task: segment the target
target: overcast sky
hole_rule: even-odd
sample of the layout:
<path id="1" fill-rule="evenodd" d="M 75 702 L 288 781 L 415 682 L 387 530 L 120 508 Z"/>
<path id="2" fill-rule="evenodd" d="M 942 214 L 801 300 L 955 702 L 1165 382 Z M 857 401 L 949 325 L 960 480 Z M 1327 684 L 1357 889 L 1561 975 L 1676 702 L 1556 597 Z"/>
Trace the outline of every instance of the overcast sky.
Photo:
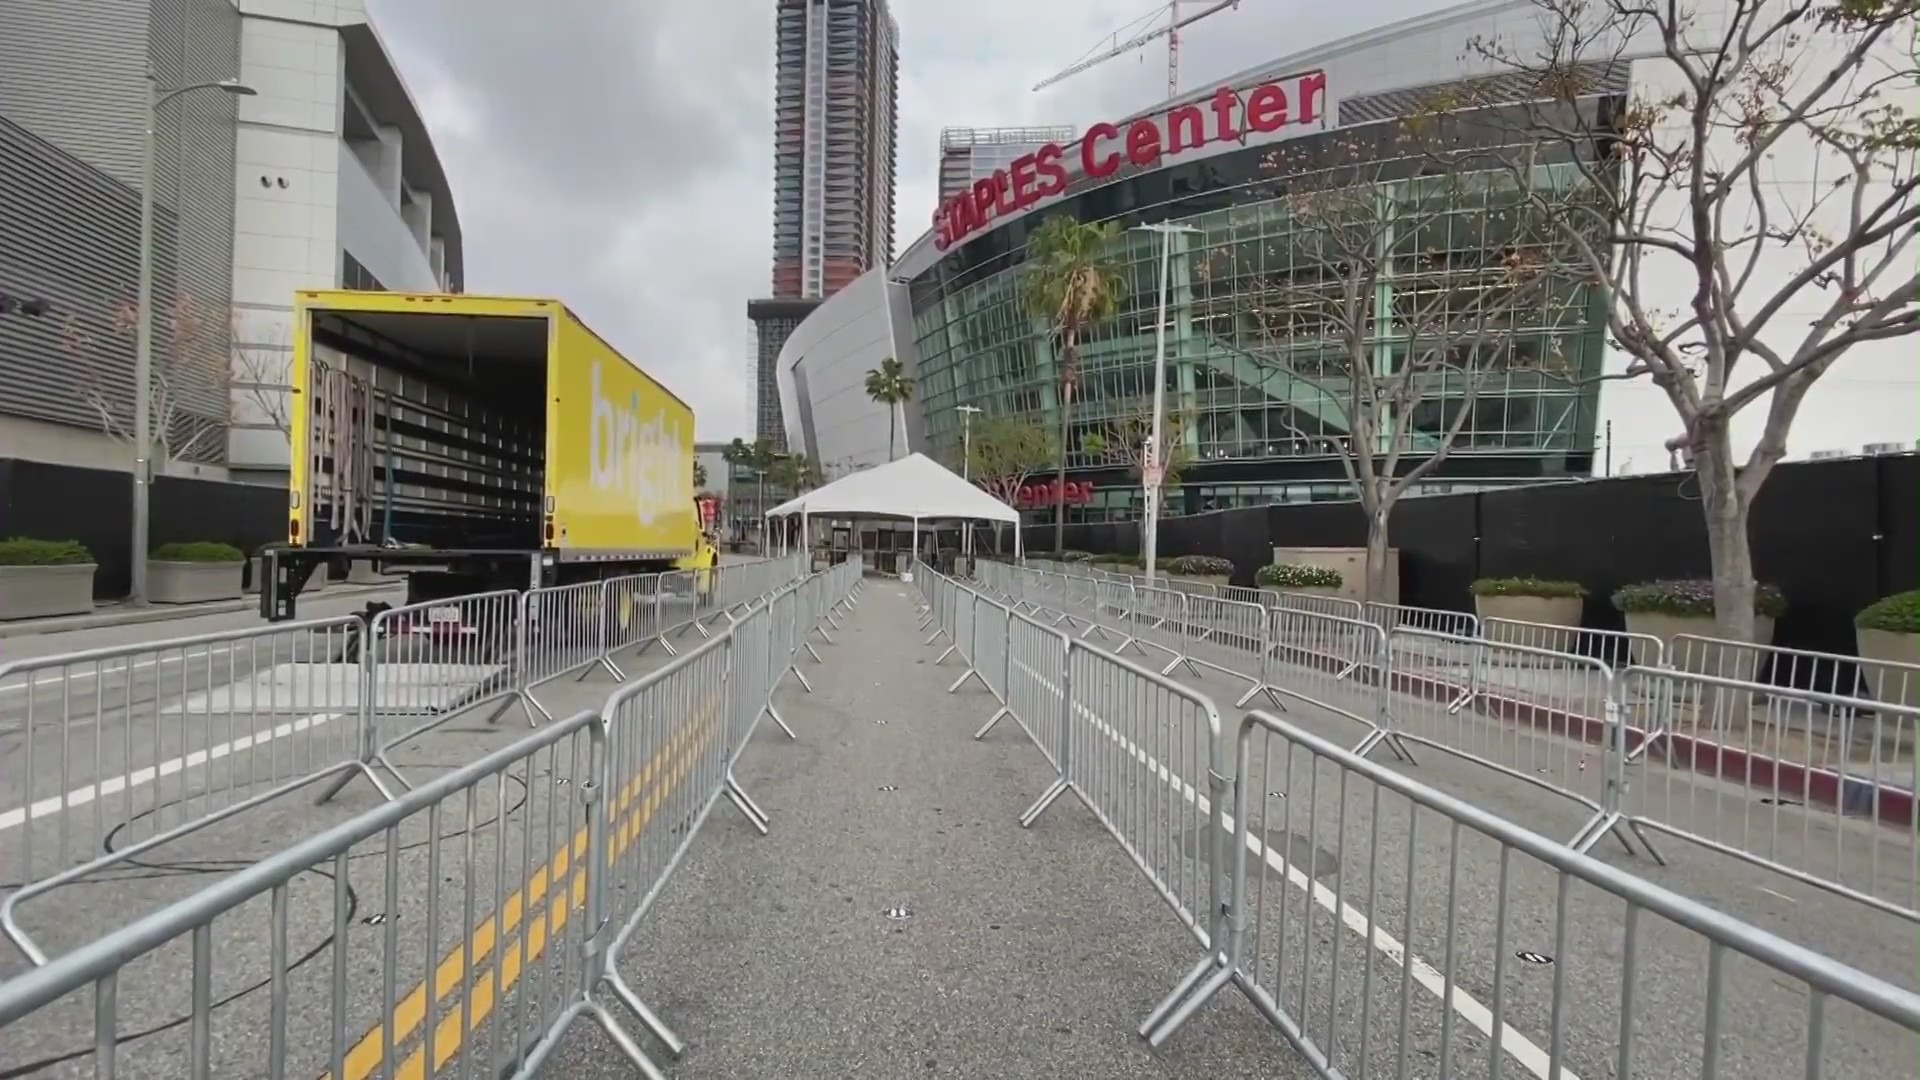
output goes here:
<path id="1" fill-rule="evenodd" d="M 744 303 L 770 291 L 774 3 L 761 0 L 366 0 L 375 22 L 426 117 L 453 187 L 465 241 L 467 287 L 473 292 L 557 296 L 695 407 L 700 438 L 717 441 L 748 433 L 751 332 Z M 891 0 L 901 34 L 896 250 L 923 233 L 933 207 L 940 127 L 1087 123 L 1144 108 L 1165 98 L 1165 39 L 1036 93 L 1032 84 L 1144 26 L 1155 8 L 1145 0 Z M 1244 0 L 1183 32 L 1182 89 L 1194 89 L 1256 64 L 1435 8 L 1443 0 L 1353 0 L 1330 6 L 1286 0 Z M 1912 438 L 1917 383 L 1911 364 L 1898 371 L 1837 368 L 1810 399 L 1792 440 L 1796 457 L 1823 446 L 1855 447 L 1864 439 Z M 1616 433 L 1616 462 L 1639 472 L 1665 467 L 1659 444 L 1676 424 L 1651 387 L 1635 387 L 1627 415 L 1645 421 Z"/>
<path id="2" fill-rule="evenodd" d="M 470 291 L 557 296 L 694 406 L 703 440 L 747 434 L 751 332 L 744 304 L 771 289 L 774 3 L 769 0 L 370 0 L 367 8 L 428 121 L 450 179 L 465 236 L 466 282 Z M 1031 85 L 1082 57 L 1152 6 L 1141 0 L 891 0 L 901 37 L 896 248 L 903 248 L 922 232 L 933 208 L 940 127 L 1084 123 L 1145 107 L 1165 98 L 1166 54 L 1164 40 L 1036 94 Z M 1431 0 L 1351 0 L 1337 14 L 1289 0 L 1246 0 L 1184 33 L 1183 88 L 1295 50 L 1417 12 Z"/>

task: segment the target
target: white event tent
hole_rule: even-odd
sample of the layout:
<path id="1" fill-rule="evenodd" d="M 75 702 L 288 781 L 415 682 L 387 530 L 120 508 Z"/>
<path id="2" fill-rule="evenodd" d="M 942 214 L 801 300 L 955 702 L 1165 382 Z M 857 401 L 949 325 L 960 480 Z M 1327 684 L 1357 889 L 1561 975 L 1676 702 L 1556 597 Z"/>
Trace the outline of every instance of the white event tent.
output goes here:
<path id="1" fill-rule="evenodd" d="M 800 516 L 804 543 L 810 517 L 910 520 L 913 524 L 913 550 L 917 555 L 919 526 L 922 521 L 973 521 L 1004 522 L 1015 524 L 1016 558 L 1020 552 L 1019 514 L 1012 506 L 990 495 L 923 454 L 915 453 L 889 464 L 857 472 L 800 495 L 767 511 L 768 518 Z"/>

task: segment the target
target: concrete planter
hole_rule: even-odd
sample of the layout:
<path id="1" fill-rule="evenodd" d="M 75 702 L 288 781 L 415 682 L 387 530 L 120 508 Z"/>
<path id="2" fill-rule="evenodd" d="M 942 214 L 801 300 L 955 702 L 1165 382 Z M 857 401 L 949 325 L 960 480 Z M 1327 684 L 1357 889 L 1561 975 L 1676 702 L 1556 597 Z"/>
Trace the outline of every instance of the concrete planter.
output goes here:
<path id="1" fill-rule="evenodd" d="M 1920 635 L 1861 628 L 1856 630 L 1858 656 L 1869 663 L 1861 672 L 1860 695 L 1890 705 L 1903 705 L 1909 708 L 1920 707 L 1920 677 L 1898 670 L 1875 669 L 1874 664 L 1920 665 Z"/>
<path id="2" fill-rule="evenodd" d="M 1276 546 L 1272 550 L 1272 564 L 1316 566 L 1333 570 L 1341 574 L 1343 585 L 1333 594 L 1357 601 L 1365 601 L 1366 577 L 1365 548 L 1299 547 Z M 1388 548 L 1385 562 L 1386 579 L 1384 595 L 1376 598 L 1383 602 L 1397 603 L 1400 595 L 1399 568 L 1399 548 Z"/>
<path id="3" fill-rule="evenodd" d="M 242 575 L 244 563 L 240 561 L 213 563 L 149 560 L 147 564 L 147 598 L 150 603 L 181 604 L 237 599 L 243 596 Z"/>
<path id="4" fill-rule="evenodd" d="M 1256 585 L 1257 588 L 1274 591 L 1284 595 L 1342 597 L 1345 591 L 1343 586 L 1307 586 L 1281 587 L 1266 585 Z"/>
<path id="5" fill-rule="evenodd" d="M 93 581 L 97 563 L 52 566 L 0 566 L 0 619 L 20 619 L 90 613 L 93 609 Z"/>
<path id="6" fill-rule="evenodd" d="M 1165 574 L 1160 576 L 1169 581 L 1187 582 L 1215 586 L 1225 586 L 1230 584 L 1231 578 L 1226 575 L 1191 575 Z"/>
<path id="7" fill-rule="evenodd" d="M 1683 672 L 1750 681 L 1757 675 L 1763 658 L 1761 650 L 1712 642 L 1692 642 L 1677 656 L 1671 642 L 1678 635 L 1712 638 L 1715 634 L 1715 622 L 1711 616 L 1687 616 L 1648 612 L 1627 612 L 1624 617 L 1628 633 L 1655 637 L 1661 641 L 1668 661 L 1675 669 Z M 1771 644 L 1775 626 L 1773 617 L 1755 615 L 1755 644 L 1763 646 Z M 1644 642 L 1636 641 L 1632 643 L 1632 659 L 1636 665 L 1651 665 L 1657 662 Z"/>
<path id="8" fill-rule="evenodd" d="M 1526 627 L 1517 627 L 1498 622 L 1488 625 L 1487 620 L 1498 620 L 1577 629 L 1580 625 L 1584 603 L 1581 597 L 1544 597 L 1517 595 L 1475 596 L 1476 614 L 1482 622 L 1482 634 L 1488 641 L 1539 646 L 1542 635 L 1527 632 Z"/>

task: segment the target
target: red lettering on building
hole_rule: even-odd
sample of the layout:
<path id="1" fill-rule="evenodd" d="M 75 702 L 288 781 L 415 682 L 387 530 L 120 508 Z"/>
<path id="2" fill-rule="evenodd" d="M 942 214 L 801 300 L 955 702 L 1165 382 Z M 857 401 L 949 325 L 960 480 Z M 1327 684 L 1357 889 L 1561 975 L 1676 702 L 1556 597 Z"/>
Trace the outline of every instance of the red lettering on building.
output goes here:
<path id="1" fill-rule="evenodd" d="M 1094 179 L 1112 174 L 1119 166 L 1120 154 L 1116 152 L 1101 153 L 1098 148 L 1103 142 L 1120 138 L 1120 130 L 1111 123 L 1100 122 L 1091 126 L 1081 141 L 1081 162 L 1083 175 Z"/>
<path id="2" fill-rule="evenodd" d="M 1107 122 L 1092 124 L 1076 144 L 1081 176 L 1096 180 L 1113 175 L 1124 161 L 1145 169 L 1213 143 L 1243 141 L 1250 135 L 1272 136 L 1288 128 L 1304 128 L 1318 123 L 1326 113 L 1327 80 L 1324 71 L 1317 70 L 1278 79 L 1241 91 L 1225 86 L 1203 101 L 1180 106 L 1161 115 L 1136 119 L 1123 128 Z M 998 219 L 1007 217 L 1064 194 L 1069 180 L 1065 164 L 1069 148 L 1051 142 L 942 202 L 933 215 L 936 249 L 944 252 Z"/>
<path id="3" fill-rule="evenodd" d="M 1023 486 L 1017 490 L 1015 501 L 1017 507 L 1023 509 L 1054 506 L 1058 501 L 1056 485 L 1051 482 L 1042 482 Z M 1066 501 L 1069 505 L 1086 505 L 1092 501 L 1095 489 L 1091 481 L 1070 481 L 1065 485 Z"/>

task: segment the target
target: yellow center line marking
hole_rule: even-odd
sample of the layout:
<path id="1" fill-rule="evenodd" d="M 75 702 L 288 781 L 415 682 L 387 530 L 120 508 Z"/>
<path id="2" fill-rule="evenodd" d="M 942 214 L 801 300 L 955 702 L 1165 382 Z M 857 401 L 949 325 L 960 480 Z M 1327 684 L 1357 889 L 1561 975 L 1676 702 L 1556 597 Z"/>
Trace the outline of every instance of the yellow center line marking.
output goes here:
<path id="1" fill-rule="evenodd" d="M 517 949 L 511 942 L 503 949 L 499 968 L 502 991 L 515 983 L 524 964 L 536 959 L 545 947 L 549 918 L 556 930 L 565 925 L 570 909 L 585 902 L 585 872 L 578 867 L 586 852 L 589 830 L 584 826 L 555 852 L 549 864 L 536 870 L 524 886 L 508 897 L 500 914 L 484 917 L 467 940 L 450 948 L 436 968 L 432 981 L 434 1005 L 448 1001 L 470 970 L 479 968 L 503 938 L 511 938 L 531 911 L 532 919 Z M 682 780 L 698 751 L 716 736 L 710 721 L 722 711 L 714 702 L 698 721 L 681 730 L 624 786 L 610 811 L 612 848 L 607 855 L 609 864 L 632 844 L 657 808 Z M 385 1058 L 385 1025 L 375 1025 L 346 1055 L 342 1074 L 345 1080 L 364 1080 L 376 1072 Z M 393 1007 L 390 1020 L 395 1045 L 413 1036 L 427 1016 L 427 982 L 423 979 Z M 435 1026 L 436 1069 L 460 1047 L 460 1017 L 457 1011 Z M 483 1020 L 482 999 L 492 1009 L 492 979 L 480 979 L 472 992 L 474 1026 Z M 564 876 L 568 880 L 567 895 L 549 897 Z M 407 1060 L 424 1065 L 422 1049 Z M 543 905 L 548 909 L 548 920 L 539 917 Z M 405 1063 L 399 1076 L 409 1075 Z M 657 776 L 662 781 L 648 789 Z"/>

